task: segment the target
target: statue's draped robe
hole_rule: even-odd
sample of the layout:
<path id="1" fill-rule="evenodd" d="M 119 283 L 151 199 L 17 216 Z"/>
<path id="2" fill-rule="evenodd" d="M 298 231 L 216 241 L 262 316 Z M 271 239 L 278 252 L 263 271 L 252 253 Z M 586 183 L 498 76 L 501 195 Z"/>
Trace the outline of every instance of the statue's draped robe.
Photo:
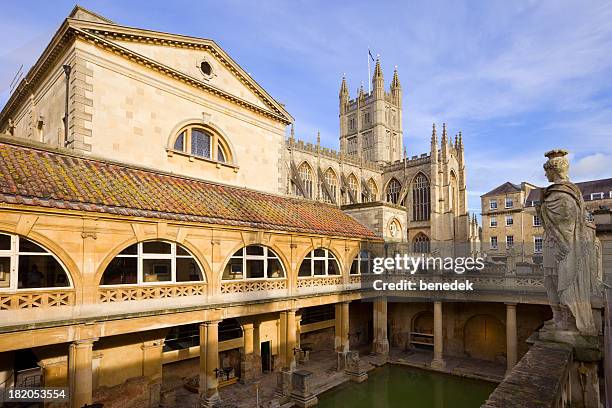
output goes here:
<path id="1" fill-rule="evenodd" d="M 584 203 L 580 191 L 573 183 L 567 182 L 553 184 L 543 191 L 542 203 L 540 213 L 544 227 L 544 255 L 543 264 L 545 273 L 557 275 L 558 283 L 557 289 L 560 303 L 568 307 L 576 319 L 576 326 L 582 334 L 597 334 L 593 318 L 590 299 L 591 289 L 591 267 L 594 254 L 592 248 L 592 234 L 587 229 L 585 217 Z"/>

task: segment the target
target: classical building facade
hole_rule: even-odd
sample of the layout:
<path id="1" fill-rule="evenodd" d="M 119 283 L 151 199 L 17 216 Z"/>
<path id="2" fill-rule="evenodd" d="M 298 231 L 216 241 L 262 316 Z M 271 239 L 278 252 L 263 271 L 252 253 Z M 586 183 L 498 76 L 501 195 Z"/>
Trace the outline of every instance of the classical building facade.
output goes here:
<path id="1" fill-rule="evenodd" d="M 478 238 L 477 225 L 467 212 L 464 148 L 460 133 L 452 142 L 444 125 L 439 138 L 434 126 L 430 152 L 408 158 L 402 155 L 401 89 L 397 72 L 387 93 L 379 62 L 373 78 L 374 92 L 351 101 L 344 80 L 340 96 L 340 152 L 284 137 L 294 118 L 213 41 L 123 26 L 76 6 L 0 113 L 0 299 L 0 394 L 9 385 L 32 384 L 69 387 L 71 408 L 102 401 L 107 406 L 158 406 L 173 381 L 192 376 L 186 385 L 200 394 L 203 406 L 213 406 L 219 397 L 218 389 L 239 380 L 248 382 L 266 372 L 294 369 L 308 343 L 312 352 L 362 350 L 386 355 L 390 348 L 424 348 L 433 352 L 432 366 L 443 370 L 445 354 L 489 360 L 511 368 L 528 347 L 526 339 L 550 314 L 538 266 L 529 277 L 506 276 L 506 269 L 494 266 L 481 275 L 469 277 L 479 294 L 432 291 L 400 293 L 395 303 L 362 285 L 371 281 L 371 260 L 403 245 L 417 253 L 471 251 Z M 441 283 L 457 277 L 438 274 L 422 278 Z"/>
<path id="2" fill-rule="evenodd" d="M 505 260 L 510 252 L 522 262 L 541 262 L 543 235 L 543 229 L 541 221 L 537 213 L 537 206 L 540 202 L 541 188 L 527 182 L 516 184 L 507 182 L 481 196 L 482 220 L 482 248 L 492 259 Z M 612 206 L 612 179 L 602 179 L 576 183 L 582 193 L 589 219 L 595 225 L 606 225 L 605 221 L 598 222 L 595 215 L 605 213 Z"/>

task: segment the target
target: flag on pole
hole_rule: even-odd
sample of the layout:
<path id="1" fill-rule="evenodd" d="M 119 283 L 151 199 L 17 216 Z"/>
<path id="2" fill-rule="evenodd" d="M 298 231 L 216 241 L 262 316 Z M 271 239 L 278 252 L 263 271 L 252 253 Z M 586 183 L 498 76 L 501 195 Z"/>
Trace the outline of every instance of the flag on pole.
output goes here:
<path id="1" fill-rule="evenodd" d="M 369 56 L 374 63 L 375 59 L 372 54 L 369 48 L 368 47 L 368 52 Z"/>

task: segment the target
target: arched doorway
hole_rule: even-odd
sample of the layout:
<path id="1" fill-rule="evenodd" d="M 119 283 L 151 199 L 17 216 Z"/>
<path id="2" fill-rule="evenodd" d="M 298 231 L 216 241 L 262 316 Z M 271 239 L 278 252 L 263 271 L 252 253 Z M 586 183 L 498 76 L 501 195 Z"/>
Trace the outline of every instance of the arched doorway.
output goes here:
<path id="1" fill-rule="evenodd" d="M 464 327 L 464 350 L 467 355 L 474 358 L 492 361 L 501 361 L 505 359 L 506 347 L 505 329 L 503 324 L 495 317 L 488 315 L 477 315 L 470 318 L 466 323 Z"/>
<path id="2" fill-rule="evenodd" d="M 412 347 L 431 350 L 433 347 L 433 313 L 429 311 L 419 312 L 413 319 L 410 336 L 410 343 Z"/>

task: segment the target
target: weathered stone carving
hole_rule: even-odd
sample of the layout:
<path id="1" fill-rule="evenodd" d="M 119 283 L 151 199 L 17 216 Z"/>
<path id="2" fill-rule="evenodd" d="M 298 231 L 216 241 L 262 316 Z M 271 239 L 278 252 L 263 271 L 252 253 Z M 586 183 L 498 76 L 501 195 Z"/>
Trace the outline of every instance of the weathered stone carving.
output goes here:
<path id="1" fill-rule="evenodd" d="M 553 150 L 544 154 L 549 160 L 543 165 L 547 178 L 552 184 L 542 191 L 541 203 L 538 209 L 544 228 L 543 258 L 544 282 L 553 313 L 553 320 L 556 330 L 577 331 L 586 335 L 596 335 L 597 332 L 592 313 L 590 300 L 592 285 L 596 272 L 593 268 L 596 263 L 594 248 L 594 236 L 587 224 L 583 198 L 577 186 L 569 181 L 569 162 L 566 156 L 568 152 L 564 150 Z"/>

